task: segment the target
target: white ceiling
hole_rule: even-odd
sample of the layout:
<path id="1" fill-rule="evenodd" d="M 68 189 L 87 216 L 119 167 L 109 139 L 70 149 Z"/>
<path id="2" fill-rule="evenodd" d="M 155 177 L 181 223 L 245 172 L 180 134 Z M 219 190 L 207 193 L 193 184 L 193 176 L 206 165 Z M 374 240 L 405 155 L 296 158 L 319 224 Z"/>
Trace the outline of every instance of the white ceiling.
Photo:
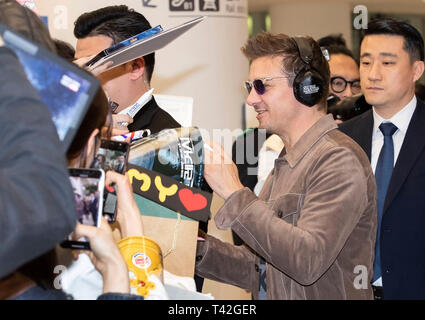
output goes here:
<path id="1" fill-rule="evenodd" d="M 365 5 L 371 11 L 381 11 L 399 13 L 421 14 L 425 14 L 425 0 L 354 0 L 248 0 L 248 7 L 250 12 L 257 11 L 268 11 L 272 5 L 281 4 L 292 2 L 298 3 L 303 2 L 324 2 L 329 3 L 336 2 L 340 3 L 343 2 L 351 4 L 353 7 L 360 4 Z"/>

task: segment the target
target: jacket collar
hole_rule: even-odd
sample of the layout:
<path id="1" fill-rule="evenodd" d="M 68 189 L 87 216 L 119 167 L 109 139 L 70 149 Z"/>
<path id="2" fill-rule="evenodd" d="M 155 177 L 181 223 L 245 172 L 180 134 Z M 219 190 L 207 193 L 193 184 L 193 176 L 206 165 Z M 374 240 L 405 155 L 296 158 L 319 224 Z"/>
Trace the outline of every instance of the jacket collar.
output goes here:
<path id="1" fill-rule="evenodd" d="M 130 131 L 139 130 L 148 127 L 151 123 L 154 116 L 158 110 L 159 108 L 153 96 L 152 96 L 151 100 L 148 101 L 140 110 L 134 117 L 134 122 L 128 126 L 128 127 Z"/>
<path id="2" fill-rule="evenodd" d="M 287 153 L 285 147 L 282 151 L 279 157 L 285 159 L 289 164 L 291 168 L 296 166 L 300 161 L 313 147 L 320 139 L 330 131 L 338 128 L 338 127 L 331 114 L 329 114 L 319 119 L 315 124 L 306 131 L 296 143 L 292 149 Z"/>

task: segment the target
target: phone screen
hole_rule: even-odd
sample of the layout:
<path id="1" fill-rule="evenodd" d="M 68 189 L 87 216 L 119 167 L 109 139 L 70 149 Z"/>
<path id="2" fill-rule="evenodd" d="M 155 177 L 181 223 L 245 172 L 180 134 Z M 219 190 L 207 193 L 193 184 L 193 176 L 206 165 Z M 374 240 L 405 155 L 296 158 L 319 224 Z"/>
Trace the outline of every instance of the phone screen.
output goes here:
<path id="1" fill-rule="evenodd" d="M 77 214 L 77 220 L 82 224 L 93 226 L 98 226 L 99 215 L 99 211 L 100 193 L 98 189 L 99 185 L 99 178 L 83 177 L 79 176 L 79 177 L 74 176 L 70 178 L 71 182 L 74 192 L 75 206 Z"/>
<path id="2" fill-rule="evenodd" d="M 120 142 L 108 140 L 102 140 L 100 147 L 91 166 L 93 168 L 98 168 L 102 169 L 106 172 L 110 170 L 113 170 L 121 174 L 125 174 L 127 167 L 127 163 L 129 148 L 129 144 L 125 142 Z M 104 193 L 104 200 L 103 213 L 108 221 L 112 223 L 116 220 L 117 198 L 114 186 L 106 186 Z"/>
<path id="3" fill-rule="evenodd" d="M 103 169 L 106 172 L 112 170 L 122 174 L 125 172 L 127 164 L 127 158 L 129 146 L 128 143 L 122 142 L 112 141 L 106 140 L 102 140 L 101 145 L 99 149 L 91 166 L 93 168 Z"/>
<path id="4" fill-rule="evenodd" d="M 102 212 L 103 200 L 104 178 L 104 174 L 103 170 L 97 169 L 69 169 L 70 179 L 74 194 L 76 218 L 78 222 L 85 225 L 98 227 L 100 224 Z M 79 249 L 89 249 L 89 244 L 85 238 L 79 239 L 76 241 L 72 239 L 72 234 L 62 243 L 64 247 Z"/>

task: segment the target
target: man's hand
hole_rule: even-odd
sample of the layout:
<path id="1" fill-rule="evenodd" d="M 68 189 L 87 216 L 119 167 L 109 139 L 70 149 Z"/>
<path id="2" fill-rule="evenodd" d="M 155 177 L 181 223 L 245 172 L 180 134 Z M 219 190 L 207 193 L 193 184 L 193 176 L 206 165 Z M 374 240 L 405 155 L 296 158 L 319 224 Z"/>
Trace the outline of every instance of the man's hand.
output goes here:
<path id="1" fill-rule="evenodd" d="M 80 253 L 86 253 L 89 257 L 96 268 L 102 275 L 103 279 L 103 293 L 112 292 L 129 293 L 130 289 L 127 266 L 113 238 L 111 229 L 106 219 L 102 217 L 102 221 L 100 227 L 95 227 L 79 224 L 78 222 L 73 236 L 77 239 L 83 237 L 87 237 L 90 243 L 91 251 L 73 251 L 74 256 Z"/>
<path id="2" fill-rule="evenodd" d="M 112 122 L 112 125 L 109 121 L 109 117 L 104 127 L 105 133 L 107 130 L 107 128 L 112 127 L 112 130 L 111 137 L 123 135 L 129 133 L 129 131 L 127 127 L 129 124 L 133 123 L 133 118 L 128 115 L 124 114 L 113 114 L 111 118 Z M 130 139 L 129 141 L 126 142 L 130 142 Z"/>
<path id="3" fill-rule="evenodd" d="M 115 136 L 124 134 L 129 133 L 129 131 L 127 127 L 129 124 L 133 123 L 133 118 L 126 114 L 115 114 L 113 115 L 112 116 L 112 123 L 113 121 L 112 128 L 113 126 L 112 132 L 112 136 Z"/>
<path id="4" fill-rule="evenodd" d="M 0 47 L 4 46 L 4 44 L 2 36 L 0 34 Z"/>
<path id="5" fill-rule="evenodd" d="M 108 62 L 94 69 L 92 69 L 88 67 L 84 67 L 85 63 L 86 63 L 96 56 L 94 55 L 88 57 L 84 57 L 74 60 L 73 62 L 79 66 L 86 69 L 92 73 L 93 75 L 97 76 L 104 72 L 110 67 L 113 62 L 111 61 Z"/>
<path id="6" fill-rule="evenodd" d="M 106 172 L 105 185 L 110 185 L 115 182 L 117 197 L 117 220 L 121 233 L 122 238 L 133 236 L 144 236 L 142 217 L 133 195 L 133 190 L 128 175 L 123 175 L 113 171 Z"/>
<path id="7" fill-rule="evenodd" d="M 234 192 L 244 188 L 239 179 L 237 168 L 228 154 L 223 149 L 221 145 L 214 142 L 207 142 L 207 145 L 212 147 L 212 152 L 207 146 L 204 148 L 205 152 L 205 159 L 204 176 L 209 185 L 218 195 L 226 200 Z"/>

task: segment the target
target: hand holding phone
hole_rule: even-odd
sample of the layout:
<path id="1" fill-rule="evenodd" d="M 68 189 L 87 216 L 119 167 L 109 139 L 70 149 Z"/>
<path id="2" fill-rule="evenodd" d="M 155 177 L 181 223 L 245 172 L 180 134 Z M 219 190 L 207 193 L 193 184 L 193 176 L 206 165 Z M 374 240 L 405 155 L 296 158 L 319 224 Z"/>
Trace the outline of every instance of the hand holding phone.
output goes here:
<path id="1" fill-rule="evenodd" d="M 103 292 L 114 292 L 129 293 L 130 291 L 128 272 L 126 264 L 113 237 L 111 229 L 105 218 L 103 218 L 99 228 L 83 225 L 78 222 L 74 232 L 75 238 L 81 238 L 83 237 L 89 240 L 89 241 L 92 252 L 85 252 L 89 257 L 96 269 L 102 274 L 103 280 Z M 78 255 L 79 252 L 72 252 Z"/>
<path id="2" fill-rule="evenodd" d="M 142 218 L 138 207 L 133 195 L 133 191 L 127 174 L 123 175 L 109 170 L 106 174 L 105 185 L 113 184 L 116 186 L 117 196 L 117 220 L 120 226 L 122 238 L 125 238 L 131 236 L 143 236 L 144 234 Z"/>
<path id="3" fill-rule="evenodd" d="M 103 203 L 103 194 L 105 178 L 104 170 L 100 169 L 87 169 L 69 168 L 70 181 L 74 192 L 76 219 L 79 223 L 94 227 L 99 227 L 101 222 Z M 76 238 L 71 234 L 66 240 L 61 243 L 61 247 L 75 249 L 90 250 L 89 242 L 83 238 Z"/>
<path id="4" fill-rule="evenodd" d="M 102 168 L 105 172 L 112 171 L 122 174 L 126 172 L 129 148 L 129 144 L 125 142 L 120 142 L 108 140 L 102 140 L 100 148 L 91 166 L 93 168 Z M 104 202 L 103 213 L 109 222 L 111 223 L 116 220 L 117 207 L 117 195 L 114 189 L 114 186 L 107 183 L 104 195 Z"/>
<path id="5" fill-rule="evenodd" d="M 130 116 L 126 114 L 114 114 L 112 115 L 113 125 L 113 129 L 122 131 L 127 130 L 127 132 L 129 132 L 127 126 L 132 123 L 133 123 L 134 119 Z"/>

